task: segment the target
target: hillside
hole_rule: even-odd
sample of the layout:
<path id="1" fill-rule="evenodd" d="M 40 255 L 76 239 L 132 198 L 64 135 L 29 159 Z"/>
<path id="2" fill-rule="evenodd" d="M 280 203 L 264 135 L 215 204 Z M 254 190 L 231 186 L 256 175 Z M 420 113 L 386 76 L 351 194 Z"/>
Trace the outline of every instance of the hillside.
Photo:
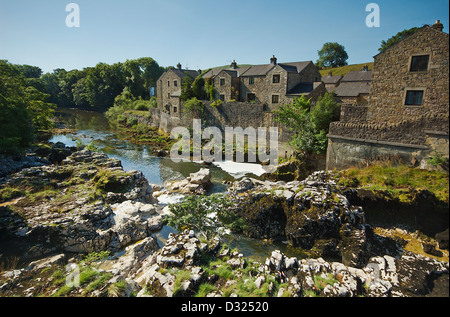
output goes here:
<path id="1" fill-rule="evenodd" d="M 368 66 L 368 69 L 372 71 L 374 62 L 369 62 L 371 63 L 366 63 L 350 65 L 334 68 L 328 68 L 320 70 L 320 72 L 322 76 L 327 76 L 330 70 L 331 72 L 332 70 L 333 75 L 340 75 L 344 76 L 351 71 L 358 71 L 362 70 L 363 66 Z"/>

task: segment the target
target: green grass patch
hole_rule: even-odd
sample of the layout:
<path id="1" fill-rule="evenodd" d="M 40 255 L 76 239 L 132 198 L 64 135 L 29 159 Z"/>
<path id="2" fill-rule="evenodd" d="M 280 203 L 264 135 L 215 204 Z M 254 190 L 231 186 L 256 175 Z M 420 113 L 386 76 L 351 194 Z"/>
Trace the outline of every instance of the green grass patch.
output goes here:
<path id="1" fill-rule="evenodd" d="M 401 200 L 409 199 L 406 196 L 410 190 L 427 190 L 433 193 L 437 199 L 447 204 L 449 201 L 449 176 L 445 172 L 425 170 L 411 167 L 404 165 L 392 166 L 380 164 L 370 166 L 366 168 L 351 168 L 339 172 L 339 179 L 338 184 L 348 187 L 360 187 L 369 190 L 384 190 L 389 192 Z"/>
<path id="2" fill-rule="evenodd" d="M 373 70 L 373 62 L 368 63 L 357 64 L 342 66 L 343 67 L 329 68 L 323 69 L 319 71 L 320 73 L 323 77 L 328 76 L 329 72 L 332 71 L 333 75 L 333 76 L 338 75 L 344 76 L 350 72 L 351 71 L 361 71 L 363 68 L 363 66 L 368 66 L 368 70 Z"/>

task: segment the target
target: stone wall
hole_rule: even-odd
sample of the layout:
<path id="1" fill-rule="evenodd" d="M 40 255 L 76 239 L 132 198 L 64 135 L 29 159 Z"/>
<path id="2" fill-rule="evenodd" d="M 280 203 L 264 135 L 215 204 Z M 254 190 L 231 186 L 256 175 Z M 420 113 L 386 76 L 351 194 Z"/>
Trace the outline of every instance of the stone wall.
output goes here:
<path id="1" fill-rule="evenodd" d="M 428 27 L 424 27 L 417 32 L 375 57 L 370 95 L 367 102 L 356 101 L 355 104 L 342 104 L 340 121 L 331 124 L 329 134 L 329 144 L 327 156 L 327 169 L 343 168 L 369 161 L 374 158 L 385 157 L 399 157 L 406 161 L 420 161 L 430 156 L 433 151 L 438 151 L 448 158 L 449 154 L 448 140 L 449 118 L 449 35 L 443 32 Z M 426 71 L 410 71 L 412 57 L 418 55 L 429 55 L 429 63 Z M 405 105 L 406 95 L 407 90 L 424 90 L 423 103 L 417 106 Z"/>
<path id="2" fill-rule="evenodd" d="M 205 105 L 205 110 L 202 119 L 202 127 L 208 127 L 210 126 L 217 127 L 224 133 L 226 127 L 240 127 L 244 129 L 248 127 L 252 127 L 256 129 L 260 127 L 278 127 L 279 154 L 282 156 L 291 154 L 292 150 L 287 143 L 288 143 L 293 135 L 293 132 L 289 131 L 285 126 L 281 125 L 275 121 L 273 113 L 264 110 L 265 106 L 259 103 L 233 102 L 225 102 L 221 105 L 217 107 L 211 106 L 211 102 L 207 101 L 202 101 Z M 192 127 L 193 118 L 187 115 L 183 115 L 180 117 L 171 116 L 157 108 L 151 110 L 151 114 L 150 125 L 156 127 L 163 129 L 166 133 L 170 133 L 173 128 L 179 126 L 188 127 Z M 270 131 L 267 128 L 267 137 Z"/>
<path id="3" fill-rule="evenodd" d="M 347 137 L 337 137 L 329 136 L 326 164 L 326 170 L 340 169 L 344 169 L 355 166 L 359 167 L 363 167 L 374 161 L 386 161 L 410 163 L 415 159 L 418 163 L 427 157 L 427 148 L 422 146 L 407 146 L 399 144 L 386 142 L 377 142 L 369 139 L 365 140 L 358 139 Z"/>
<path id="4" fill-rule="evenodd" d="M 369 102 L 368 120 L 376 122 L 397 122 L 409 116 L 415 116 L 427 113 L 448 113 L 449 109 L 449 34 L 428 27 L 424 27 L 408 38 L 375 57 L 371 90 Z M 416 55 L 429 55 L 428 71 L 410 72 L 411 57 Z M 423 102 L 421 106 L 405 106 L 406 91 L 413 89 L 424 90 Z"/>
<path id="5" fill-rule="evenodd" d="M 438 132 L 446 128 L 448 132 L 449 124 L 449 116 L 442 114 L 429 114 L 414 118 L 409 118 L 398 122 L 394 124 L 386 123 L 357 123 L 350 121 L 346 122 L 344 121 L 334 122 L 330 125 L 329 136 L 338 136 L 366 140 L 397 143 L 402 144 L 426 146 L 427 139 L 427 135 L 426 131 L 434 131 Z M 365 107 L 357 107 L 363 109 Z M 448 153 L 448 148 L 446 152 Z"/>
<path id="6" fill-rule="evenodd" d="M 374 123 L 334 122 L 330 125 L 328 150 L 327 151 L 327 169 L 339 168 L 345 168 L 382 157 L 387 158 L 396 156 L 401 157 L 404 162 L 408 163 L 411 161 L 421 161 L 430 156 L 433 151 L 438 151 L 445 157 L 449 158 L 449 138 L 448 133 L 440 132 L 442 130 L 448 131 L 449 127 L 449 119 L 448 115 L 438 114 L 430 114 L 419 117 L 401 121 L 395 124 L 383 123 Z M 353 107 L 353 109 L 358 108 L 364 113 L 365 107 Z"/>

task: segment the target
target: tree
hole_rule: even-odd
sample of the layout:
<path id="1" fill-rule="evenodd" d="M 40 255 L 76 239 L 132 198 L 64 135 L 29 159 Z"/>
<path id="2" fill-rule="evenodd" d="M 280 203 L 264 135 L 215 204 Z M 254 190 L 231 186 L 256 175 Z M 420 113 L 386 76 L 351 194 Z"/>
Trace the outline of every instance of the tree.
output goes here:
<path id="1" fill-rule="evenodd" d="M 199 118 L 203 115 L 205 107 L 204 103 L 200 101 L 195 97 L 193 97 L 185 102 L 183 112 L 195 118 Z"/>
<path id="2" fill-rule="evenodd" d="M 30 145 L 35 138 L 36 131 L 48 129 L 52 127 L 52 123 L 50 119 L 53 115 L 55 105 L 46 102 L 48 96 L 37 89 L 33 86 L 28 86 L 23 74 L 18 68 L 4 60 L 0 60 L 0 153 L 7 154 L 20 154 L 26 147 Z"/>
<path id="3" fill-rule="evenodd" d="M 194 91 L 192 87 L 193 81 L 189 74 L 186 73 L 186 76 L 184 77 L 182 81 L 181 88 L 180 100 L 182 101 L 186 101 L 190 99 L 194 98 Z"/>
<path id="4" fill-rule="evenodd" d="M 330 122 L 337 120 L 339 115 L 339 105 L 330 92 L 325 95 L 319 98 L 315 106 L 311 107 L 310 100 L 303 96 L 294 99 L 291 104 L 283 105 L 274 111 L 275 116 L 275 120 L 283 124 L 292 131 L 296 132 L 296 135 L 292 137 L 290 144 L 298 151 L 300 156 L 310 155 L 314 153 L 319 154 L 325 153 L 327 148 L 327 136 L 329 129 Z"/>
<path id="5" fill-rule="evenodd" d="M 386 41 L 383 40 L 381 43 L 381 47 L 378 50 L 380 53 L 385 51 L 386 50 L 390 47 L 401 41 L 415 32 L 421 28 L 417 27 L 413 27 L 413 28 L 402 30 L 404 31 L 399 32 L 395 35 L 390 38 Z"/>
<path id="6" fill-rule="evenodd" d="M 194 230 L 208 239 L 222 232 L 221 228 L 231 229 L 234 232 L 238 232 L 245 228 L 245 224 L 243 219 L 238 217 L 232 210 L 233 202 L 223 194 L 213 194 L 209 196 L 186 196 L 180 203 L 169 205 L 171 215 L 165 216 L 169 225 L 179 230 L 190 229 Z"/>
<path id="7" fill-rule="evenodd" d="M 335 42 L 326 42 L 320 51 L 318 51 L 319 58 L 316 63 L 317 68 L 332 67 L 338 67 L 347 65 L 348 54 L 345 50 L 344 46 L 341 45 Z"/>

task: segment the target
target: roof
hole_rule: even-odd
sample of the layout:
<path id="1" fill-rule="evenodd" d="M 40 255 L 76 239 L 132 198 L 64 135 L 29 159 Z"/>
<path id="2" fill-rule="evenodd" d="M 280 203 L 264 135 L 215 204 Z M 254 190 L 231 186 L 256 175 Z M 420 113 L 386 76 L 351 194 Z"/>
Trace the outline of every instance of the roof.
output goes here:
<path id="1" fill-rule="evenodd" d="M 344 77 L 340 75 L 335 75 L 333 76 L 325 76 L 321 78 L 321 81 L 325 83 L 326 84 L 336 84 Z"/>
<path id="2" fill-rule="evenodd" d="M 244 73 L 240 75 L 242 76 L 248 77 L 251 76 L 264 76 L 271 70 L 275 67 L 274 65 L 270 64 L 265 64 L 261 65 L 256 65 L 249 67 L 249 69 Z M 303 71 L 307 66 L 308 64 L 312 63 L 311 61 L 308 61 L 304 62 L 281 63 L 276 64 L 286 71 L 290 73 L 299 73 Z"/>
<path id="3" fill-rule="evenodd" d="M 265 76 L 271 69 L 275 67 L 274 65 L 269 64 L 266 64 L 262 65 L 256 65 L 249 67 L 249 69 L 242 74 L 240 75 L 245 77 L 254 76 Z"/>
<path id="4" fill-rule="evenodd" d="M 365 81 L 366 82 L 370 82 L 372 79 L 372 71 L 352 71 L 348 73 L 347 73 L 341 81 L 341 85 L 344 82 L 361 82 Z"/>
<path id="5" fill-rule="evenodd" d="M 299 95 L 312 92 L 314 89 L 314 84 L 312 83 L 301 83 L 295 86 L 287 92 L 287 95 Z"/>
<path id="6" fill-rule="evenodd" d="M 193 70 L 180 69 L 174 68 L 169 69 L 171 70 L 177 75 L 181 78 L 187 77 L 185 76 L 188 75 L 192 78 L 194 79 L 201 74 L 197 71 Z"/>
<path id="7" fill-rule="evenodd" d="M 205 78 L 211 78 L 217 76 L 221 71 L 225 71 L 229 72 L 230 75 L 233 76 L 230 72 L 234 72 L 236 76 L 237 77 L 238 77 L 243 73 L 249 69 L 249 67 L 240 67 L 235 69 L 231 68 L 218 68 L 212 69 L 205 73 L 202 77 Z"/>
<path id="8" fill-rule="evenodd" d="M 437 32 L 437 34 L 443 34 L 449 36 L 449 34 L 445 32 L 438 30 L 435 29 L 431 26 L 429 25 L 425 25 L 419 28 L 414 32 L 400 41 L 399 41 L 394 44 L 390 46 L 382 52 L 380 52 L 374 56 L 372 57 L 376 58 L 380 55 L 396 46 L 414 35 L 415 35 L 419 32 L 421 32 L 425 30 L 431 30 L 435 32 Z"/>
<path id="9" fill-rule="evenodd" d="M 361 94 L 369 94 L 370 92 L 370 82 L 342 82 L 341 80 L 341 84 L 335 89 L 335 94 L 339 97 L 356 97 L 360 95 Z"/>
<path id="10" fill-rule="evenodd" d="M 296 67 L 296 72 L 299 73 L 303 71 L 312 61 L 302 61 L 304 62 L 300 62 L 282 63 L 278 64 L 282 67 L 286 66 Z"/>

